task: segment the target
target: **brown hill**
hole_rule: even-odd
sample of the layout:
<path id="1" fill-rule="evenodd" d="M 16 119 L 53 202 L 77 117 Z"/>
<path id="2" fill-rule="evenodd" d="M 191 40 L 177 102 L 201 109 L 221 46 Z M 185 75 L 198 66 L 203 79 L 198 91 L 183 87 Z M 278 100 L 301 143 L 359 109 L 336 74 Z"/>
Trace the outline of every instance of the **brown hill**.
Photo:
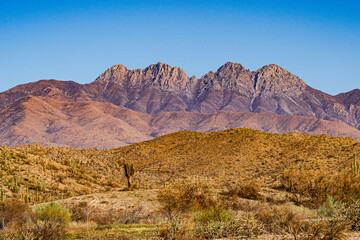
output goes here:
<path id="1" fill-rule="evenodd" d="M 0 153 L 3 162 L 0 172 L 5 193 L 8 197 L 13 196 L 23 197 L 28 189 L 32 198 L 36 195 L 46 200 L 57 199 L 61 197 L 66 197 L 123 188 L 126 184 L 122 165 L 123 159 L 135 164 L 136 172 L 134 181 L 147 188 L 156 188 L 170 182 L 186 178 L 196 178 L 204 180 L 208 185 L 217 185 L 228 186 L 229 183 L 244 180 L 256 179 L 264 186 L 276 186 L 284 169 L 293 167 L 305 169 L 324 169 L 333 172 L 351 168 L 354 154 L 360 152 L 360 144 L 351 138 L 332 138 L 326 135 L 310 136 L 303 134 L 290 133 L 282 135 L 269 133 L 248 129 L 232 129 L 221 132 L 203 133 L 184 131 L 167 135 L 151 140 L 112 150 L 58 148 L 33 145 L 25 145 L 14 147 L 0 146 Z M 18 184 L 14 187 L 14 177 Z"/>
<path id="2" fill-rule="evenodd" d="M 64 102 L 50 98 L 28 96 L 18 101 L 0 111 L 0 143 L 13 146 L 22 144 L 39 143 L 50 146 L 71 146 L 80 148 L 89 147 L 113 148 L 151 139 L 163 135 L 183 130 L 188 130 L 202 132 L 220 131 L 233 128 L 249 128 L 276 133 L 300 132 L 311 135 L 320 134 L 325 134 L 333 136 L 351 137 L 360 141 L 360 131 L 343 123 L 315 119 L 297 116 L 285 116 L 269 113 L 243 113 L 223 111 L 212 113 L 198 113 L 182 111 L 174 112 L 162 112 L 155 114 L 148 114 L 136 112 L 124 107 L 120 107 L 110 103 L 86 101 Z"/>

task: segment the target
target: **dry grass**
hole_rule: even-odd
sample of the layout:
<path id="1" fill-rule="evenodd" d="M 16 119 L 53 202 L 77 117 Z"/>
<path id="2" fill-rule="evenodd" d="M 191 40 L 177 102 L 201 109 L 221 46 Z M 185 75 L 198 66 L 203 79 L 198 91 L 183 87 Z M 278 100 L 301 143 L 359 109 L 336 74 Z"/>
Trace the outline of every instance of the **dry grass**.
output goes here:
<path id="1" fill-rule="evenodd" d="M 285 189 L 293 194 L 293 200 L 298 204 L 303 204 L 314 207 L 318 207 L 325 202 L 329 195 L 338 201 L 349 202 L 353 199 L 360 199 L 360 175 L 353 174 L 348 170 L 344 170 L 340 172 L 334 173 L 331 172 L 326 169 L 308 170 L 304 169 L 298 170 L 293 169 L 284 171 L 282 178 L 282 182 Z"/>
<path id="2" fill-rule="evenodd" d="M 230 188 L 231 189 L 226 192 L 224 192 L 224 195 L 229 195 L 235 197 L 239 197 L 243 198 L 256 200 L 261 199 L 262 195 L 261 197 L 260 192 L 259 194 L 260 189 L 257 183 L 255 182 L 247 182 L 243 183 L 240 183 L 235 186 Z"/>
<path id="3" fill-rule="evenodd" d="M 0 148 L 0 176 L 2 180 L 2 193 L 8 198 L 15 198 L 32 203 L 55 200 L 60 201 L 73 212 L 73 220 L 84 222 L 89 212 L 89 220 L 101 228 L 124 224 L 155 224 L 161 226 L 157 236 L 184 238 L 214 236 L 219 237 L 241 235 L 246 237 L 253 229 L 258 229 L 258 233 L 263 232 L 306 239 L 307 233 L 312 234 L 318 231 L 321 237 L 327 234 L 342 234 L 342 225 L 334 225 L 335 232 L 326 232 L 330 225 L 314 225 L 298 224 L 301 219 L 318 217 L 315 213 L 293 204 L 319 207 L 330 194 L 336 200 L 348 201 L 352 198 L 360 199 L 360 177 L 350 172 L 354 154 L 360 151 L 360 143 L 348 138 L 333 138 L 323 135 L 313 137 L 302 134 L 271 134 L 249 129 L 233 129 L 222 132 L 206 134 L 186 131 L 168 135 L 149 141 L 113 150 L 54 148 L 31 145 Z M 234 217 L 231 221 L 213 221 L 201 224 L 194 219 L 194 214 L 199 211 L 205 211 L 214 207 L 219 207 L 233 213 Z M 141 188 L 133 192 L 123 191 L 127 184 L 122 164 L 124 159 L 134 164 L 136 171 L 133 181 Z M 118 237 L 129 237 L 128 232 Z M 164 225 L 165 219 L 169 219 L 169 225 Z M 224 232 L 212 232 L 220 228 Z"/>
<path id="4" fill-rule="evenodd" d="M 136 171 L 133 182 L 140 188 L 158 188 L 184 178 L 198 178 L 212 187 L 219 188 L 251 180 L 256 180 L 260 186 L 267 186 L 274 187 L 279 186 L 282 172 L 286 169 L 294 168 L 299 169 L 325 169 L 330 173 L 335 173 L 351 167 L 354 152 L 360 152 L 360 144 L 349 138 L 332 138 L 324 135 L 312 136 L 291 133 L 282 135 L 267 133 L 249 129 L 233 129 L 209 134 L 185 131 L 167 135 L 156 139 L 113 150 L 58 148 L 27 145 L 16 147 L 1 146 L 0 151 L 1 161 L 0 174 L 2 178 L 4 192 L 8 197 L 27 198 L 31 202 L 40 202 L 117 189 L 123 189 L 127 186 L 121 162 L 125 159 L 135 164 Z"/>

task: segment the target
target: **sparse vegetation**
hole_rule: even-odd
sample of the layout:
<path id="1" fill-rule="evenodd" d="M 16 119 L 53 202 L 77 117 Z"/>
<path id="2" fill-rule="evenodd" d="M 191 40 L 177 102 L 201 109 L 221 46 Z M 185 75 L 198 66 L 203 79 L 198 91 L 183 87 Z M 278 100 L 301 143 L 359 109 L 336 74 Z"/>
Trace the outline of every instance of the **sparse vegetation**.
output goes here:
<path id="1" fill-rule="evenodd" d="M 312 170 L 297 170 L 293 169 L 291 170 L 285 170 L 282 178 L 282 182 L 285 189 L 293 194 L 293 200 L 298 204 L 303 204 L 314 207 L 319 207 L 324 202 L 325 202 L 328 196 L 332 196 L 337 201 L 350 202 L 354 199 L 360 199 L 360 176 L 351 173 L 349 170 L 341 171 L 337 173 L 331 173 L 330 171 L 322 169 Z"/>
<path id="2" fill-rule="evenodd" d="M 14 147 L 0 146 L 0 218 L 4 216 L 7 229 L 29 228 L 37 230 L 8 234 L 20 238 L 20 233 L 39 240 L 46 233 L 53 232 L 54 239 L 87 239 L 132 239 L 150 237 L 154 239 L 205 239 L 235 237 L 249 238 L 257 235 L 266 234 L 284 239 L 309 239 L 314 235 L 318 239 L 343 239 L 346 231 L 359 230 L 360 166 L 354 154 L 360 150 L 360 143 L 348 138 L 333 138 L 323 135 L 311 137 L 303 134 L 270 134 L 248 129 L 233 129 L 222 132 L 206 134 L 186 131 L 172 134 L 149 141 L 111 150 L 58 148 L 29 145 Z M 82 226 L 80 232 L 67 230 L 67 222 L 72 226 Z M 128 162 L 120 162 L 116 159 L 127 159 Z M 29 207 L 35 205 L 34 210 Z"/>

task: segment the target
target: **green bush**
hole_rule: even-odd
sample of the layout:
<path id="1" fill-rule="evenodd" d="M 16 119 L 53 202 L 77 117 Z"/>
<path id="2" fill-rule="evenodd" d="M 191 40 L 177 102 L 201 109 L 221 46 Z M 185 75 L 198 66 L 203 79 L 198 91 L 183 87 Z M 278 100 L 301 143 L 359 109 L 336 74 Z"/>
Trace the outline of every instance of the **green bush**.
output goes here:
<path id="1" fill-rule="evenodd" d="M 46 205 L 40 205 L 35 209 L 35 213 L 41 221 L 52 221 L 57 223 L 61 225 L 67 226 L 71 219 L 70 216 L 69 211 L 65 208 L 59 204 L 55 203 L 50 203 Z"/>
<path id="2" fill-rule="evenodd" d="M 206 223 L 216 221 L 220 222 L 220 221 L 224 222 L 229 221 L 234 218 L 233 214 L 229 211 L 225 209 L 224 209 L 217 206 L 213 207 L 207 208 L 195 214 L 195 220 L 202 223 Z"/>
<path id="3" fill-rule="evenodd" d="M 37 222 L 34 234 L 35 234 L 35 239 L 43 239 L 52 240 L 63 239 L 66 233 L 65 228 L 70 221 L 70 215 L 68 210 L 62 206 L 56 203 L 50 203 L 46 205 L 40 205 L 35 208 L 35 213 L 40 221 Z"/>
<path id="4" fill-rule="evenodd" d="M 335 201 L 333 197 L 329 196 L 328 196 L 327 200 L 320 206 L 317 212 L 322 217 L 328 218 L 329 217 L 333 217 L 335 213 L 335 211 L 339 206 L 341 203 L 337 201 Z"/>
<path id="5" fill-rule="evenodd" d="M 360 200 L 353 200 L 350 202 L 345 203 L 338 201 L 340 202 L 336 202 L 333 206 L 333 217 L 347 223 L 349 227 L 353 230 L 359 231 L 360 229 Z"/>

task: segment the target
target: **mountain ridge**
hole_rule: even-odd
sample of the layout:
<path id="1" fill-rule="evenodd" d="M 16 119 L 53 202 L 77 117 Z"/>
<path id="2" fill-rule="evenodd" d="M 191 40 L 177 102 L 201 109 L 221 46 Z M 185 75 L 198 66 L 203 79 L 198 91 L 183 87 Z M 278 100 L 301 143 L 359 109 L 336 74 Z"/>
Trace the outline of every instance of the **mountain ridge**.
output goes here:
<path id="1" fill-rule="evenodd" d="M 81 84 L 71 81 L 45 80 L 19 85 L 0 94 L 0 112 L 5 122 L 1 127 L 3 136 L 7 136 L 13 142 L 8 142 L 2 136 L 2 141 L 11 144 L 28 143 L 19 132 L 30 132 L 25 128 L 31 128 L 31 124 L 20 125 L 28 120 L 21 118 L 26 111 L 19 101 L 27 102 L 31 100 L 32 107 L 29 111 L 45 113 L 36 108 L 42 108 L 52 100 L 60 102 L 50 107 L 51 111 L 43 116 L 48 124 L 50 118 L 54 122 L 59 121 L 61 126 L 68 130 L 67 134 L 72 138 L 77 138 L 80 132 L 85 132 L 84 136 L 91 139 L 90 132 L 96 135 L 102 127 L 90 123 L 98 118 L 101 124 L 111 124 L 115 132 L 119 131 L 122 141 L 116 136 L 109 133 L 110 138 L 119 140 L 106 140 L 104 133 L 100 134 L 105 147 L 129 144 L 138 141 L 147 140 L 159 135 L 155 132 L 166 134 L 172 131 L 189 130 L 210 131 L 210 127 L 203 127 L 204 122 L 197 122 L 198 126 L 190 125 L 183 126 L 181 122 L 177 121 L 171 123 L 165 121 L 164 124 L 175 124 L 176 126 L 161 130 L 162 126 L 150 133 L 145 133 L 129 125 L 133 119 L 116 115 L 116 111 L 133 116 L 142 113 L 136 117 L 147 119 L 142 123 L 144 128 L 149 128 L 148 119 L 163 121 L 160 117 L 165 117 L 166 113 L 175 114 L 181 120 L 181 114 L 187 117 L 192 114 L 196 120 L 200 114 L 211 114 L 215 115 L 224 112 L 228 112 L 228 119 L 234 118 L 239 113 L 261 113 L 282 115 L 294 119 L 287 122 L 301 122 L 307 126 L 304 121 L 300 121 L 298 117 L 310 118 L 313 125 L 316 119 L 332 121 L 336 131 L 331 133 L 331 124 L 326 122 L 323 132 L 334 136 L 348 136 L 358 139 L 356 131 L 350 127 L 360 129 L 360 90 L 356 89 L 351 91 L 333 96 L 310 87 L 303 80 L 277 65 L 273 64 L 267 65 L 255 71 L 251 71 L 238 63 L 227 62 L 214 72 L 210 71 L 199 78 L 189 77 L 183 69 L 159 62 L 142 69 L 130 70 L 120 63 L 110 67 L 91 83 Z M 293 128 L 288 127 L 278 130 L 267 123 L 256 119 L 265 119 L 271 123 L 271 118 L 277 119 L 273 124 L 280 120 L 275 116 L 265 118 L 261 115 L 257 115 L 251 119 L 257 123 L 254 129 L 277 132 L 297 131 L 310 133 L 309 128 L 288 124 Z M 40 128 L 36 134 L 40 134 L 43 138 L 30 140 L 40 142 L 46 145 L 48 139 L 50 144 L 56 143 L 63 144 L 53 133 L 57 128 Z M 65 104 L 74 111 L 83 112 L 83 118 L 93 129 L 87 133 L 79 121 L 67 116 L 75 113 L 66 112 L 61 104 Z M 213 130 L 223 130 L 231 126 L 224 117 L 223 122 L 212 120 Z M 93 120 L 79 107 L 81 105 L 92 110 Z M 111 104 L 104 108 L 115 112 L 108 115 L 100 110 L 101 104 Z M 35 119 L 31 120 L 36 127 L 41 123 L 35 114 L 27 113 Z M 76 146 L 86 147 L 87 140 L 83 140 L 84 146 L 77 141 Z M 341 122 L 351 126 L 340 125 L 335 122 Z M 99 142 L 96 138 L 89 146 Z M 14 124 L 21 130 L 14 130 Z M 36 102 L 32 97 L 39 98 Z M 50 134 L 54 139 L 49 140 Z M 233 127 L 240 127 L 239 123 Z M 251 125 L 248 121 L 246 127 Z M 58 116 L 58 121 L 53 117 Z"/>
<path id="2" fill-rule="evenodd" d="M 80 148 L 96 147 L 105 148 L 113 148 L 147 140 L 175 132 L 186 130 L 204 132 L 221 131 L 234 128 L 250 128 L 275 133 L 287 133 L 291 132 L 306 133 L 310 135 L 326 134 L 330 136 L 345 137 L 352 137 L 360 142 L 360 131 L 343 123 L 314 119 L 298 116 L 283 116 L 272 113 L 241 113 L 225 111 L 220 111 L 213 113 L 196 113 L 183 111 L 171 112 L 162 112 L 155 114 L 140 113 L 127 108 L 104 102 L 81 101 L 73 102 L 64 102 L 45 97 L 27 96 L 0 112 L 0 142 L 9 146 L 35 143 L 51 146 L 70 146 Z"/>

